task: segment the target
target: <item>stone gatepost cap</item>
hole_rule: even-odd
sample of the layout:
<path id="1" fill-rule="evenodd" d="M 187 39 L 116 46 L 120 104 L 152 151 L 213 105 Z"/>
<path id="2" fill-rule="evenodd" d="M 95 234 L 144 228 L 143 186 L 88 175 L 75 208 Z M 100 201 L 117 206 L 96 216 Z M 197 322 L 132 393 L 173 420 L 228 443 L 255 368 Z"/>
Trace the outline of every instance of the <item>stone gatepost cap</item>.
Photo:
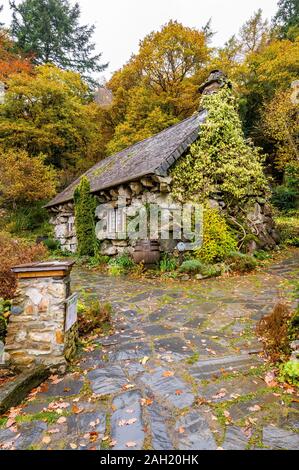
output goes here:
<path id="1" fill-rule="evenodd" d="M 10 271 L 14 272 L 18 277 L 46 277 L 67 276 L 71 270 L 72 266 L 74 265 L 75 261 L 47 261 L 43 262 L 36 262 L 13 266 Z"/>

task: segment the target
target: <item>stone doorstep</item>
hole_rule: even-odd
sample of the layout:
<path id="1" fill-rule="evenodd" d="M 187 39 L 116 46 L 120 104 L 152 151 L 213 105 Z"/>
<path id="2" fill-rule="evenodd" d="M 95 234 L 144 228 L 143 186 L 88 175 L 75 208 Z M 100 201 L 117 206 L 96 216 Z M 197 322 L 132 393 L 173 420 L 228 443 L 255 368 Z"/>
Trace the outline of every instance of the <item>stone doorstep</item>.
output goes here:
<path id="1" fill-rule="evenodd" d="M 4 413 L 12 407 L 19 405 L 32 389 L 40 385 L 43 381 L 47 379 L 51 372 L 49 368 L 44 366 L 36 366 L 38 367 L 31 368 L 22 372 L 14 379 L 10 382 L 0 388 L 0 414 Z"/>

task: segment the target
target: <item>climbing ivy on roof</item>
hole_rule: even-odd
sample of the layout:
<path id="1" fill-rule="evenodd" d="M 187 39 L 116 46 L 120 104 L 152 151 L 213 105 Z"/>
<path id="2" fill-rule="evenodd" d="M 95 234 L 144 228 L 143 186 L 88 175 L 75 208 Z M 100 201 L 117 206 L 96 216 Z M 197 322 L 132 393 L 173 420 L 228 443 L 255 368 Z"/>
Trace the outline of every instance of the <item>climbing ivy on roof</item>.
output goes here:
<path id="1" fill-rule="evenodd" d="M 251 145 L 244 137 L 240 118 L 236 109 L 235 100 L 231 91 L 227 86 L 216 93 L 203 96 L 201 106 L 208 110 L 208 116 L 205 122 L 201 127 L 199 137 L 195 143 L 191 146 L 188 153 L 179 160 L 172 171 L 173 181 L 173 194 L 180 200 L 189 200 L 203 201 L 214 194 L 220 193 L 222 198 L 228 206 L 237 206 L 247 203 L 255 196 L 265 196 L 268 190 L 267 182 L 263 172 L 263 163 L 264 157 L 260 155 L 260 149 Z"/>

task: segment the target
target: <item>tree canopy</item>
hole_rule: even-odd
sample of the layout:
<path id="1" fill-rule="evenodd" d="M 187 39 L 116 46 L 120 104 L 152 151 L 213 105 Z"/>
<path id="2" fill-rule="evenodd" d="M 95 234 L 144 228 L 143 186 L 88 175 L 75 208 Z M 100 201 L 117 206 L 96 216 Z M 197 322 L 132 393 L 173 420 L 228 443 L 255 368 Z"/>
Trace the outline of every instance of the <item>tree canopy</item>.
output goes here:
<path id="1" fill-rule="evenodd" d="M 94 26 L 80 25 L 80 11 L 79 4 L 75 3 L 73 7 L 68 0 L 24 0 L 18 3 L 13 0 L 9 2 L 13 12 L 11 28 L 12 35 L 15 40 L 18 47 L 28 54 L 32 54 L 34 62 L 38 64 L 42 64 L 51 63 L 61 68 L 80 72 L 84 75 L 88 75 L 94 72 L 100 72 L 105 69 L 106 65 L 100 64 L 101 53 L 95 53 L 95 45 L 92 41 L 92 36 L 94 32 Z"/>

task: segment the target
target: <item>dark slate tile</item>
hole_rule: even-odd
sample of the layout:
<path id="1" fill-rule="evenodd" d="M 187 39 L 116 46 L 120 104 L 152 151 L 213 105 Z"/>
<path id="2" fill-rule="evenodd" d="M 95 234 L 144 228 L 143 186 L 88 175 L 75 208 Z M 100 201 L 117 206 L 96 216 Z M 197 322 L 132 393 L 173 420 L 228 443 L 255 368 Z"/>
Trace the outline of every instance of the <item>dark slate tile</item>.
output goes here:
<path id="1" fill-rule="evenodd" d="M 218 448 L 213 435 L 204 416 L 197 411 L 193 411 L 179 419 L 177 423 L 175 428 L 177 432 L 178 449 L 183 450 L 214 450 Z M 180 431 L 184 430 L 184 432 L 178 432 L 179 428 Z"/>
<path id="2" fill-rule="evenodd" d="M 247 437 L 242 429 L 236 426 L 230 426 L 226 429 L 225 438 L 223 444 L 220 446 L 225 450 L 242 450 L 246 449 L 248 442 L 248 437 Z"/>
<path id="3" fill-rule="evenodd" d="M 178 336 L 173 336 L 165 338 L 154 340 L 154 344 L 156 352 L 161 354 L 164 353 L 170 353 L 179 357 L 187 356 L 193 353 L 193 352 L 189 345 L 182 339 Z"/>
<path id="4" fill-rule="evenodd" d="M 170 450 L 174 448 L 173 444 L 170 438 L 166 424 L 166 413 L 162 414 L 161 407 L 155 403 L 147 408 L 148 413 L 150 422 L 152 441 L 152 445 L 154 450 Z"/>
<path id="5" fill-rule="evenodd" d="M 106 395 L 116 393 L 121 391 L 122 387 L 128 383 L 127 379 L 122 368 L 117 365 L 109 365 L 109 366 L 102 368 L 97 369 L 92 371 L 87 374 L 87 376 L 91 383 L 91 387 L 94 393 L 98 395 Z"/>
<path id="6" fill-rule="evenodd" d="M 143 428 L 142 410 L 140 401 L 142 397 L 140 392 L 136 391 L 129 391 L 117 396 L 113 401 L 113 407 L 114 411 L 111 417 L 111 434 L 112 440 L 116 441 L 113 450 L 138 450 L 142 449 L 145 435 Z M 135 443 L 135 445 L 130 446 L 126 445 L 129 443 Z M 135 421 L 130 423 L 130 420 L 134 420 Z"/>
<path id="7" fill-rule="evenodd" d="M 38 394 L 38 397 L 46 396 L 47 397 L 54 397 L 58 396 L 62 397 L 66 397 L 79 394 L 83 386 L 83 379 L 76 377 L 72 377 L 66 376 L 63 380 L 56 384 L 50 382 L 50 381 L 46 382 L 47 386 L 46 389 Z"/>
<path id="8" fill-rule="evenodd" d="M 16 442 L 15 449 L 26 450 L 32 446 L 37 444 L 41 442 L 43 432 L 47 429 L 47 424 L 41 421 L 34 421 L 30 422 L 21 424 L 18 429 L 20 435 Z"/>
<path id="9" fill-rule="evenodd" d="M 134 342 L 120 344 L 114 347 L 109 353 L 109 362 L 114 362 L 130 360 L 142 359 L 142 358 L 151 354 L 151 349 L 149 344 L 142 341 L 136 341 Z"/>
<path id="10" fill-rule="evenodd" d="M 269 426 L 263 427 L 263 444 L 271 449 L 277 449 L 298 450 L 299 448 L 299 434 L 291 431 L 280 428 Z"/>
<path id="11" fill-rule="evenodd" d="M 190 370 L 190 374 L 194 377 L 198 379 L 206 379 L 211 378 L 215 376 L 220 376 L 224 372 L 229 372 L 247 370 L 251 367 L 255 367 L 262 364 L 262 360 L 256 356 L 252 356 L 245 354 L 240 354 L 242 355 L 228 356 L 224 357 L 198 361 Z"/>
<path id="12" fill-rule="evenodd" d="M 152 373 L 144 373 L 139 379 L 140 382 L 147 386 L 158 399 L 163 401 L 163 402 L 180 409 L 191 405 L 194 400 L 194 396 L 191 392 L 190 388 L 187 384 L 177 377 L 173 376 L 165 376 L 164 374 L 168 372 L 167 370 L 159 366 L 158 368 L 154 369 Z"/>

